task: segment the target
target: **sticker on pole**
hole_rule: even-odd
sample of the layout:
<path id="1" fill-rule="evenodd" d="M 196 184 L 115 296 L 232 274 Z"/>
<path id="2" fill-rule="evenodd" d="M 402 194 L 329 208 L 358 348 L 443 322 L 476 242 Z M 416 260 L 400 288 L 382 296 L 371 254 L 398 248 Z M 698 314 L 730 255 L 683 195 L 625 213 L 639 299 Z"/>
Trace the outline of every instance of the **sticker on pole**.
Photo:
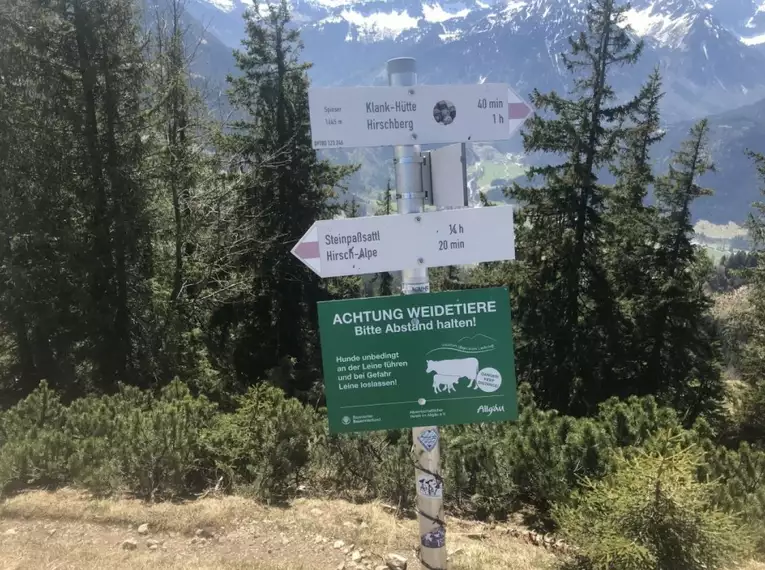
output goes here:
<path id="1" fill-rule="evenodd" d="M 422 444 L 423 448 L 430 452 L 437 446 L 439 439 L 439 435 L 437 431 L 433 429 L 427 429 L 420 433 L 418 437 L 418 441 Z"/>
<path id="2" fill-rule="evenodd" d="M 423 547 L 430 548 L 443 548 L 446 542 L 445 537 L 446 532 L 444 527 L 439 525 L 433 530 L 421 536 L 421 543 Z"/>
<path id="3" fill-rule="evenodd" d="M 443 480 L 430 474 L 421 474 L 417 480 L 417 489 L 418 495 L 428 498 L 443 498 Z"/>
<path id="4" fill-rule="evenodd" d="M 517 420 L 516 382 L 509 295 L 507 288 L 491 288 L 402 296 L 396 296 L 322 302 L 318 306 L 325 386 L 330 432 L 338 433 Z M 435 430 L 424 429 L 418 443 L 431 452 L 439 440 Z"/>

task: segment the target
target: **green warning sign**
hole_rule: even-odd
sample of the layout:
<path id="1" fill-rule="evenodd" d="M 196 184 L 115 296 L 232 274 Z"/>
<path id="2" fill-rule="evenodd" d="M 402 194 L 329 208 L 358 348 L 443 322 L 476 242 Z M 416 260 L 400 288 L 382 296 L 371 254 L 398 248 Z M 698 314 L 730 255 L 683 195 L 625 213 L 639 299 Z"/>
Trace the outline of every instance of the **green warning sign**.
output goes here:
<path id="1" fill-rule="evenodd" d="M 491 288 L 416 295 L 383 297 L 319 303 L 318 310 L 330 431 L 337 433 L 437 425 L 461 424 L 517 420 L 516 384 L 509 298 L 507 288 Z"/>

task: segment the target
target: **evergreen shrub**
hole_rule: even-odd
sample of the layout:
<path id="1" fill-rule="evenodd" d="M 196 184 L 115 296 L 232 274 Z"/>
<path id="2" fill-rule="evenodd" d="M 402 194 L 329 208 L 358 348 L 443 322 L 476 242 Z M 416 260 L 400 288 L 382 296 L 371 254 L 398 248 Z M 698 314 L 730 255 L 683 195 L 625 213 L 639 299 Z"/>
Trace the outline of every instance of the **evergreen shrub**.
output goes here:
<path id="1" fill-rule="evenodd" d="M 412 509 L 415 503 L 414 464 L 411 453 L 412 443 L 410 430 L 389 430 L 385 432 L 372 432 L 355 434 L 331 435 L 325 432 L 312 457 L 312 483 L 316 492 L 326 496 L 340 496 L 352 501 L 381 500 L 402 510 Z"/>
<path id="2" fill-rule="evenodd" d="M 266 499 L 281 499 L 299 487 L 306 476 L 312 449 L 318 438 L 320 417 L 314 410 L 301 404 L 298 400 L 286 397 L 283 391 L 267 384 L 261 384 L 250 388 L 239 400 L 235 413 L 218 415 L 211 429 L 205 434 L 205 447 L 214 460 L 216 470 L 223 474 L 234 487 L 242 489 Z"/>
<path id="3" fill-rule="evenodd" d="M 202 451 L 203 432 L 216 410 L 205 398 L 194 398 L 184 384 L 176 380 L 164 388 L 158 397 L 133 387 L 122 386 L 116 395 L 81 398 L 66 408 L 44 382 L 27 398 L 0 416 L 0 484 L 4 491 L 31 486 L 54 487 L 69 484 L 78 484 L 98 493 L 127 491 L 144 498 L 157 498 L 180 495 L 204 487 L 204 457 Z"/>
<path id="4" fill-rule="evenodd" d="M 716 484 L 700 482 L 695 473 L 704 460 L 704 452 L 697 446 L 681 446 L 682 439 L 667 433 L 659 437 L 660 444 L 630 457 L 617 453 L 613 471 L 600 480 L 587 479 L 582 489 L 575 492 L 568 503 L 554 507 L 553 514 L 563 536 L 576 550 L 572 566 L 590 570 L 656 570 L 715 570 L 736 562 L 745 554 L 750 543 L 746 528 L 739 517 L 724 511 L 715 504 Z"/>
<path id="5" fill-rule="evenodd" d="M 27 488 L 72 485 L 100 494 L 127 493 L 154 500 L 193 495 L 213 485 L 267 500 L 283 500 L 300 491 L 358 501 L 380 500 L 404 510 L 413 509 L 416 499 L 410 430 L 340 435 L 327 434 L 325 411 L 308 407 L 267 382 L 254 387 L 235 399 L 232 411 L 224 413 L 204 397 L 194 396 L 185 384 L 176 380 L 157 393 L 123 385 L 115 395 L 79 398 L 66 407 L 44 381 L 24 400 L 0 414 L 0 488 L 5 494 Z M 657 466 L 667 464 L 666 473 L 684 473 L 657 434 L 669 434 L 684 447 L 703 450 L 702 458 L 685 451 L 694 467 L 694 482 L 670 478 L 667 504 L 677 511 L 701 505 L 710 513 L 732 513 L 749 526 L 755 545 L 765 554 L 765 452 L 750 444 L 731 450 L 715 443 L 713 430 L 701 419 L 692 430 L 684 429 L 675 411 L 659 406 L 653 398 L 610 399 L 591 418 L 573 418 L 537 408 L 527 384 L 519 389 L 521 413 L 518 422 L 445 427 L 442 431 L 445 498 L 449 511 L 482 519 L 502 519 L 519 510 L 533 514 L 532 522 L 551 531 L 559 524 L 576 543 L 576 519 L 605 493 L 615 493 L 618 485 L 644 486 L 650 473 L 658 481 Z M 603 517 L 633 516 L 637 503 L 625 503 L 624 512 L 604 511 Z M 592 560 L 608 552 L 606 542 L 592 544 Z M 629 551 L 630 560 L 642 560 L 642 554 Z M 635 468 L 634 482 L 624 473 Z"/>
<path id="6" fill-rule="evenodd" d="M 756 449 L 748 443 L 742 443 L 737 450 L 716 446 L 707 440 L 705 460 L 698 470 L 699 480 L 714 484 L 713 491 L 713 503 L 728 512 L 738 513 L 751 528 L 755 546 L 758 552 L 765 554 L 765 452 Z"/>
<path id="7" fill-rule="evenodd" d="M 49 388 L 47 382 L 43 381 L 35 391 L 0 416 L 0 486 L 5 490 L 36 486 L 59 486 L 69 481 L 68 461 L 75 451 L 74 443 L 64 429 L 66 421 L 66 409 L 55 392 Z"/>

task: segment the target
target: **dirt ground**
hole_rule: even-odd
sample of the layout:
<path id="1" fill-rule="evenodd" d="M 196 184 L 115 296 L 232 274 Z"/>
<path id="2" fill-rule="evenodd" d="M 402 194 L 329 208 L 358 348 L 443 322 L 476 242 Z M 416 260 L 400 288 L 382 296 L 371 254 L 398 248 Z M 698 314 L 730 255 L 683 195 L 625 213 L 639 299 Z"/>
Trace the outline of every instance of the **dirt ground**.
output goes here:
<path id="1" fill-rule="evenodd" d="M 419 569 L 415 549 L 418 534 L 416 521 L 398 519 L 381 504 L 359 506 L 341 501 L 298 500 L 287 508 L 269 507 L 238 497 L 210 498 L 189 503 L 148 505 L 134 500 L 93 500 L 77 492 L 64 490 L 55 493 L 35 492 L 14 497 L 0 505 L 0 570 L 324 570 L 375 570 L 384 565 L 387 554 L 395 553 L 408 559 L 408 570 Z M 546 549 L 511 536 L 519 530 L 458 521 L 450 519 L 447 537 L 450 570 L 543 570 L 551 567 L 555 557 Z"/>
<path id="2" fill-rule="evenodd" d="M 416 521 L 397 518 L 382 504 L 355 505 L 342 501 L 299 500 L 284 508 L 270 507 L 239 497 L 208 498 L 183 504 L 166 503 L 151 505 L 136 500 L 95 500 L 71 489 L 54 493 L 36 492 L 19 495 L 0 504 L 0 570 L 383 570 L 387 554 L 397 554 L 408 559 L 408 570 L 419 570 L 415 548 L 418 533 Z M 449 570 L 552 570 L 556 559 L 553 546 L 541 544 L 521 527 L 482 524 L 448 519 Z M 765 570 L 765 564 L 753 562 L 737 570 Z"/>

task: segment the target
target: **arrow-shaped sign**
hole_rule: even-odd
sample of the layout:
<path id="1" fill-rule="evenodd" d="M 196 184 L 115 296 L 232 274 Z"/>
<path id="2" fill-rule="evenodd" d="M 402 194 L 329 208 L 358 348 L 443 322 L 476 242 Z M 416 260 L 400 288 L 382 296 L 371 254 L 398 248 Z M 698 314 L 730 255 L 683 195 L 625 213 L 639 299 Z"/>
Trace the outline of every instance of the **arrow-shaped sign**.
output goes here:
<path id="1" fill-rule="evenodd" d="M 293 254 L 322 278 L 385 272 L 420 267 L 435 267 L 514 259 L 513 206 L 492 207 L 437 211 L 418 214 L 379 216 L 316 221 L 292 250 Z"/>
<path id="2" fill-rule="evenodd" d="M 507 84 L 484 84 L 474 85 L 438 85 L 311 88 L 309 92 L 309 102 L 311 129 L 314 148 L 364 147 L 505 140 L 510 137 L 507 127 L 508 117 Z"/>

